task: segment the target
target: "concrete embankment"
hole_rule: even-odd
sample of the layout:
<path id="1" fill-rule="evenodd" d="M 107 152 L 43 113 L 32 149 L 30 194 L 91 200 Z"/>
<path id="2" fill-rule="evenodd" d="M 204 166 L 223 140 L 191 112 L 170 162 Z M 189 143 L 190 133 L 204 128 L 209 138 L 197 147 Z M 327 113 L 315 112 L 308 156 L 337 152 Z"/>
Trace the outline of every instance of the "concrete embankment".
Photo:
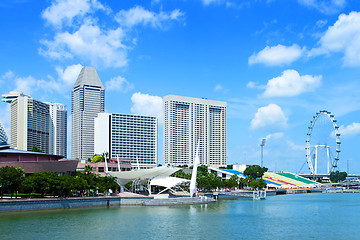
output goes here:
<path id="1" fill-rule="evenodd" d="M 215 200 L 211 198 L 200 197 L 194 198 L 185 197 L 175 198 L 155 199 L 152 197 L 125 197 L 115 196 L 113 197 L 95 197 L 73 198 L 62 198 L 40 199 L 23 199 L 1 200 L 0 203 L 0 212 L 13 211 L 24 211 L 35 210 L 56 209 L 78 208 L 95 207 L 125 206 L 129 205 L 143 205 L 152 206 L 169 205 L 192 204 L 204 204 L 208 203 L 215 202 Z"/>
<path id="2" fill-rule="evenodd" d="M 241 198 L 253 198 L 253 191 L 235 191 L 229 192 L 222 191 L 218 192 L 214 192 L 206 194 L 206 193 L 202 195 L 212 198 L 210 197 L 217 199 L 222 199 Z M 273 196 L 277 194 L 276 191 L 269 190 L 271 191 L 266 191 L 266 196 Z"/>

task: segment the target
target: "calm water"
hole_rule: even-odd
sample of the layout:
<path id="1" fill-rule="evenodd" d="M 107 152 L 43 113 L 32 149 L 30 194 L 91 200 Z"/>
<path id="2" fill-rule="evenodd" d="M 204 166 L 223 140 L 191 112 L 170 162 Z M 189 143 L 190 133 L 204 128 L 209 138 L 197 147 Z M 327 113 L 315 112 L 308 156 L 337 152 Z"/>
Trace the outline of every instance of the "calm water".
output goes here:
<path id="1" fill-rule="evenodd" d="M 221 200 L 216 203 L 207 205 L 151 207 L 122 207 L 58 210 L 0 214 L 0 239 L 137 239 L 283 239 L 360 239 L 360 194 L 328 193 L 316 193 L 312 194 L 286 195 L 269 197 L 264 201 L 256 201 L 240 199 L 230 200 Z"/>

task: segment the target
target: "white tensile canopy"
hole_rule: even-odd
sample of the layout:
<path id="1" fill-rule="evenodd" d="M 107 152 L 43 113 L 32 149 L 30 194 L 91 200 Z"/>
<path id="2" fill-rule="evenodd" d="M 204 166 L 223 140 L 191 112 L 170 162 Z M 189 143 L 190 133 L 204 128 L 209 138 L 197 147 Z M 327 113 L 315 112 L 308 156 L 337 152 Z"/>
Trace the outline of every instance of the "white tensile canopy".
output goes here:
<path id="1" fill-rule="evenodd" d="M 136 180 L 141 181 L 148 181 L 157 178 L 165 178 L 181 169 L 179 168 L 169 167 L 163 166 L 159 166 L 161 167 L 157 167 L 150 169 L 142 169 L 130 171 L 110 172 L 106 172 L 111 176 L 116 177 L 117 179 L 118 184 L 123 186 L 129 182 Z"/>

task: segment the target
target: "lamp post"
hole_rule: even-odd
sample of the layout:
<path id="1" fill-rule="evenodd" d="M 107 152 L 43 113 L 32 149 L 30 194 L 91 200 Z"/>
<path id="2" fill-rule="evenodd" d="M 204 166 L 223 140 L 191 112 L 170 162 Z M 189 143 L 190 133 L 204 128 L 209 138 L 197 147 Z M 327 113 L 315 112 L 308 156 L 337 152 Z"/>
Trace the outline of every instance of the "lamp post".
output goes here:
<path id="1" fill-rule="evenodd" d="M 260 143 L 261 151 L 261 167 L 263 167 L 263 148 L 265 145 L 266 140 L 267 139 L 263 138 Z"/>

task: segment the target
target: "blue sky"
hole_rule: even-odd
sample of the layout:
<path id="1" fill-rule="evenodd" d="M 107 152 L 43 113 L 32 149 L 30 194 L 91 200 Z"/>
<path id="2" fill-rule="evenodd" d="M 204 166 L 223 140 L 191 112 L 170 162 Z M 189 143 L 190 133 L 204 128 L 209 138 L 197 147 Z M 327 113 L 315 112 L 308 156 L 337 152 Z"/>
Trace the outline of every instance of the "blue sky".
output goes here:
<path id="1" fill-rule="evenodd" d="M 3 0 L 0 4 L 0 84 L 1 94 L 14 90 L 20 90 L 38 100 L 65 103 L 71 116 L 71 89 L 82 66 L 91 66 L 95 67 L 106 89 L 105 107 L 107 112 L 145 114 L 159 117 L 159 163 L 162 163 L 162 97 L 169 94 L 197 97 L 226 101 L 228 105 L 227 123 L 228 163 L 260 164 L 260 138 L 268 139 L 264 150 L 264 163 L 270 170 L 299 172 L 305 161 L 305 144 L 308 127 L 314 114 L 320 110 L 326 109 L 335 115 L 342 135 L 339 169 L 346 172 L 348 159 L 351 172 L 360 172 L 360 160 L 357 153 L 360 137 L 360 7 L 356 0 L 264 0 L 242 1 L 210 0 L 156 0 L 152 1 L 56 0 L 51 1 L 19 0 Z M 9 105 L 0 103 L 0 119 L 9 131 L 10 120 Z M 328 138 L 329 146 L 335 138 Z M 301 172 L 308 171 L 305 165 Z"/>

